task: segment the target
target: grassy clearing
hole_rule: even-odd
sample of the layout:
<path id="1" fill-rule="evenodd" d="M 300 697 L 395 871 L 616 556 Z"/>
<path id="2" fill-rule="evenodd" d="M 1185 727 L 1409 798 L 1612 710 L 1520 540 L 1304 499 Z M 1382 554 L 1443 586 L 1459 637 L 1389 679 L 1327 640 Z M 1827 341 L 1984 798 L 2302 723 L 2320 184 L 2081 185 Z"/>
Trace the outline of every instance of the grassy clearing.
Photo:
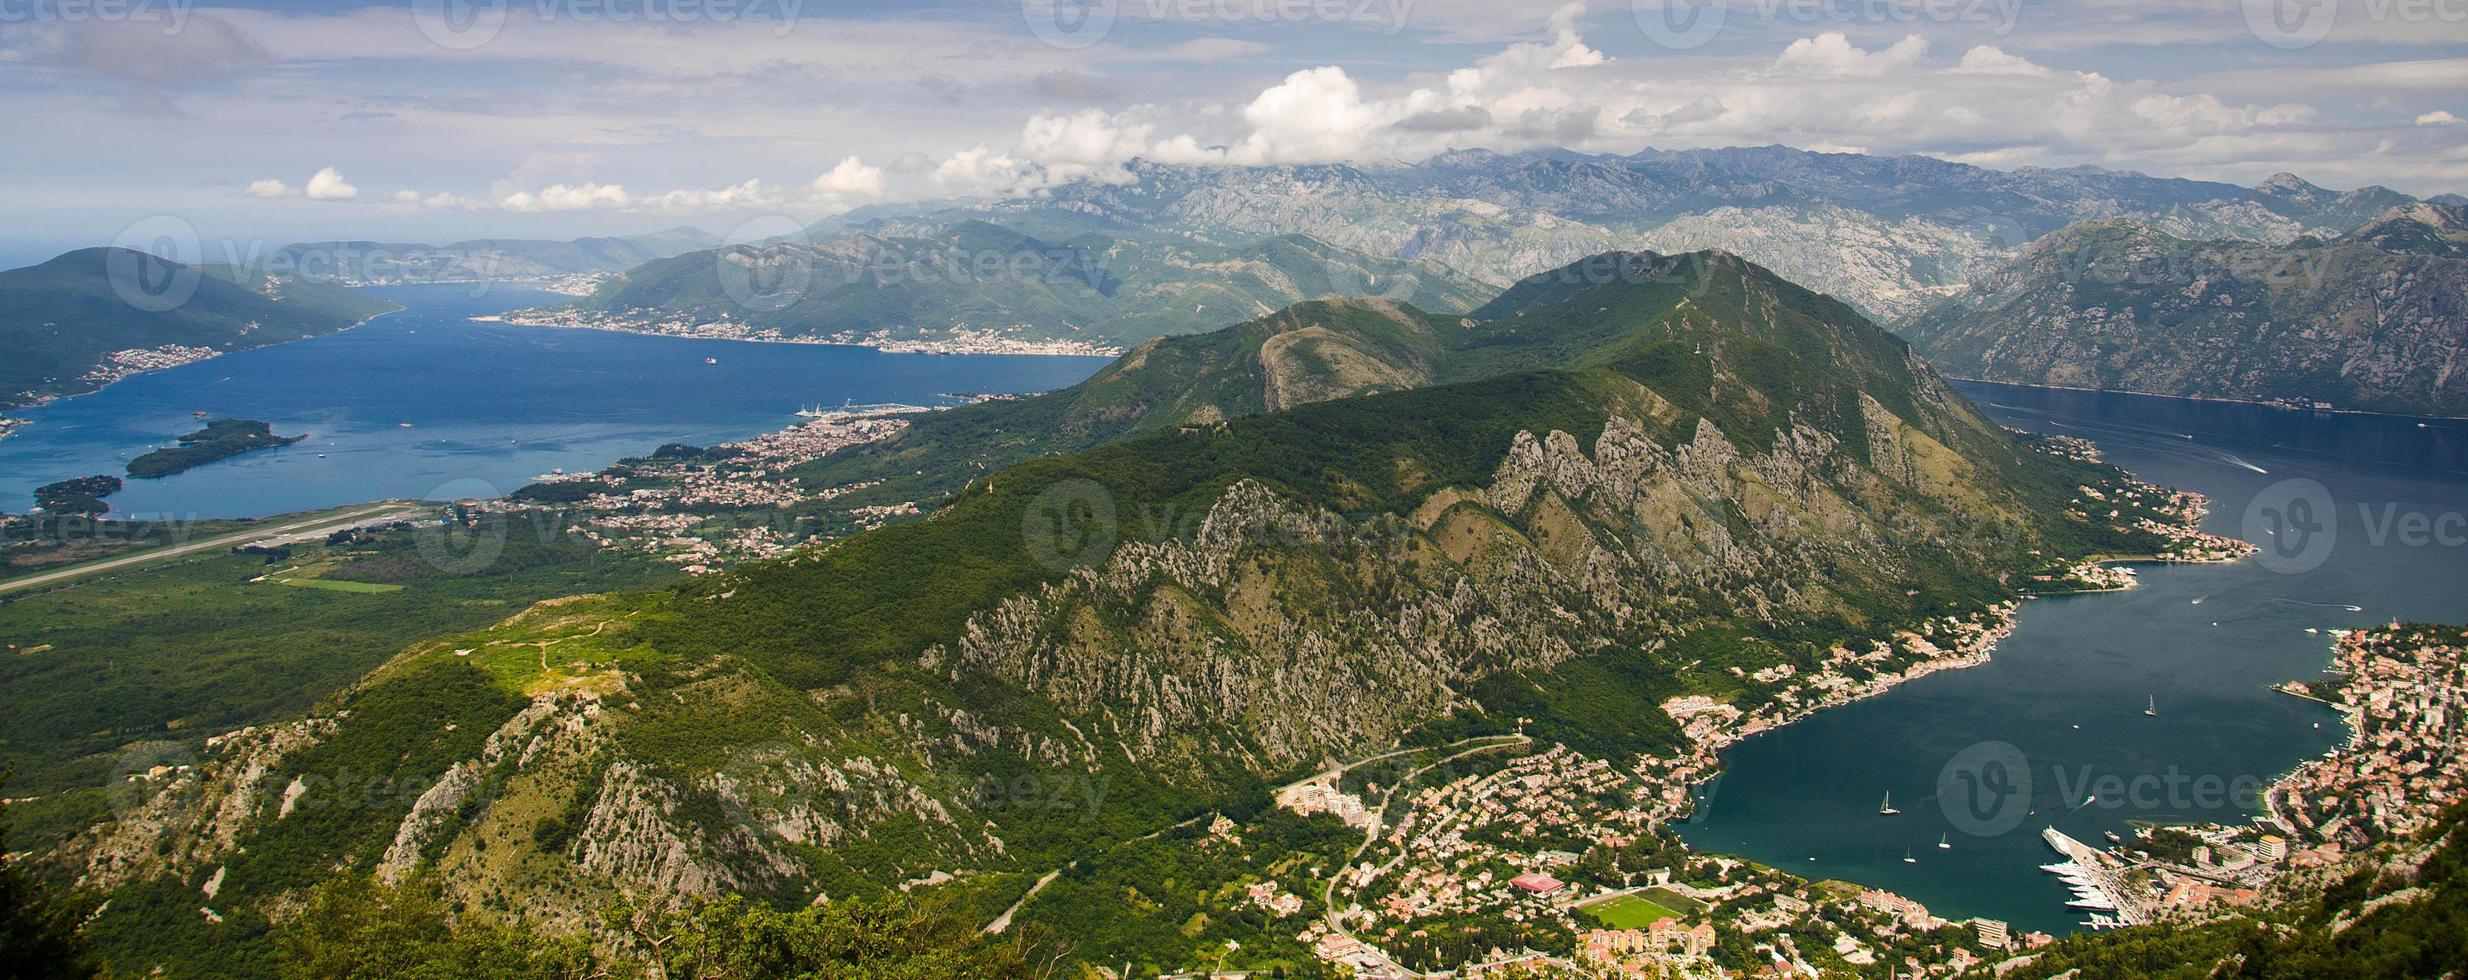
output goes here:
<path id="1" fill-rule="evenodd" d="M 285 586 L 351 593 L 380 593 L 400 591 L 406 587 L 399 584 L 372 583 L 316 578 L 270 577 L 265 581 Z"/>
<path id="2" fill-rule="evenodd" d="M 1582 911 L 1611 929 L 1635 929 L 1644 928 L 1659 920 L 1680 917 L 1680 913 L 1637 895 L 1627 895 L 1587 907 Z"/>

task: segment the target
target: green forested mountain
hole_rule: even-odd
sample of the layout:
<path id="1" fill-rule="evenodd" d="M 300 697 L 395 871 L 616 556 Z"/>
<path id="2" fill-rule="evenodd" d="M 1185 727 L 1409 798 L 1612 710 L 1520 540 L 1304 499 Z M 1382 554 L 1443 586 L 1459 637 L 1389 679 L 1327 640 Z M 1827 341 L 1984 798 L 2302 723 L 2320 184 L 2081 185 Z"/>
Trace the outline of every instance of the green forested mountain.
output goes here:
<path id="1" fill-rule="evenodd" d="M 1388 303 L 1312 303 L 1219 334 L 1146 346 L 1082 387 L 973 414 L 984 431 L 1029 418 L 1068 427 L 1003 449 L 929 516 L 665 591 L 552 600 L 494 626 L 419 642 L 296 721 L 231 732 L 114 790 L 114 817 L 47 856 L 45 865 L 106 907 L 86 930 L 118 970 L 186 976 L 267 974 L 314 890 L 339 876 L 433 882 L 462 924 L 614 939 L 606 909 L 734 893 L 787 908 L 920 889 L 987 921 L 1054 931 L 1067 961 L 1161 969 L 1206 962 L 1309 964 L 1291 930 L 1221 903 L 1270 860 L 1300 894 L 1341 864 L 1347 829 L 1267 808 L 1272 783 L 1387 748 L 1517 732 L 1610 759 L 1683 743 L 1669 700 L 1696 695 L 1745 709 L 1767 705 L 1835 648 L 1977 611 L 2082 556 L 2154 551 L 2143 508 L 2111 492 L 2119 518 L 2094 520 L 2075 504 L 2083 486 L 2122 487 L 2117 471 L 2040 452 L 1985 420 L 1892 337 L 1842 306 L 1730 256 L 1613 255 L 1531 281 L 1473 318 L 1435 317 Z M 957 428 L 912 446 L 915 470 L 967 448 Z"/>
<path id="2" fill-rule="evenodd" d="M 0 351 L 0 405 L 23 404 L 36 398 L 89 391 L 122 371 L 146 365 L 142 359 L 115 364 L 110 355 L 125 351 L 154 351 L 172 347 L 223 352 L 290 341 L 341 330 L 394 307 L 389 303 L 333 284 L 288 276 L 263 276 L 227 266 L 189 266 L 123 248 L 90 248 L 67 253 L 40 265 L 0 272 Z"/>
<path id="3" fill-rule="evenodd" d="M 1251 319 L 1301 300 L 1338 296 L 1409 295 L 1431 309 L 1466 309 L 1489 290 L 1436 264 L 1368 256 L 1296 234 L 1229 246 L 1087 234 L 1047 242 L 984 221 L 964 220 L 941 228 L 900 235 L 862 235 L 816 244 L 782 241 L 687 253 L 632 269 L 577 305 L 604 315 L 725 320 L 798 338 L 932 338 L 954 329 L 1116 344 Z"/>
<path id="4" fill-rule="evenodd" d="M 2468 350 L 2468 209 L 2415 203 L 2389 211 L 2350 234 L 2274 246 L 2242 241 L 2187 241 L 2132 223 L 2112 222 L 2078 225 L 2039 241 L 2008 267 L 1898 326 L 1899 330 L 1948 373 L 1994 380 L 2202 397 L 2278 401 L 2410 414 L 2468 415 L 2468 374 L 2457 369 Z"/>

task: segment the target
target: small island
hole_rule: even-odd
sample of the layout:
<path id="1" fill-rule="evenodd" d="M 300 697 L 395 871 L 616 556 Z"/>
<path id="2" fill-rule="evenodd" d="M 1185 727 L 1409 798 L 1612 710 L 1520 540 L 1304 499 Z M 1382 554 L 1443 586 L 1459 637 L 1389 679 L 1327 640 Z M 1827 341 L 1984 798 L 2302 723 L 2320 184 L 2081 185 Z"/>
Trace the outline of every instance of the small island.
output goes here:
<path id="1" fill-rule="evenodd" d="M 152 451 L 134 459 L 127 466 L 128 475 L 135 478 L 157 478 L 176 474 L 191 468 L 259 449 L 288 445 L 299 441 L 306 436 L 279 436 L 272 433 L 270 424 L 263 421 L 224 418 L 212 420 L 201 431 L 178 438 L 178 446 Z"/>
<path id="2" fill-rule="evenodd" d="M 123 488 L 121 479 L 107 475 L 99 475 L 51 483 L 37 488 L 34 492 L 36 506 L 49 513 L 93 515 L 108 511 L 109 506 L 101 499 Z"/>

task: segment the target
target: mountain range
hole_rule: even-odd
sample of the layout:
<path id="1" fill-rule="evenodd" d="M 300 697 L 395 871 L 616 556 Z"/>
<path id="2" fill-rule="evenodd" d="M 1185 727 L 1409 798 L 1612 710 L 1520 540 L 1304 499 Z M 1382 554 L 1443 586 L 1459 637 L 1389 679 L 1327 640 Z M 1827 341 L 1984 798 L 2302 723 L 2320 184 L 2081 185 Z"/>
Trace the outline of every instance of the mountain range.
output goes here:
<path id="1" fill-rule="evenodd" d="M 1897 327 L 1949 373 L 1991 380 L 2448 416 L 2468 415 L 2468 209 L 2420 202 L 2388 210 L 2346 235 L 2302 238 L 2280 245 L 2230 240 L 2193 241 L 2132 222 L 2089 222 L 2041 239 L 2011 264 Z"/>
<path id="2" fill-rule="evenodd" d="M 787 338 L 853 341 L 930 338 L 965 332 L 1021 333 L 1107 345 L 1191 330 L 1197 324 L 1238 322 L 1314 297 L 1402 292 L 1441 309 L 1466 309 L 1493 290 L 1434 263 L 1373 257 L 1295 234 L 1225 246 L 1091 233 L 1044 241 L 984 221 L 962 220 L 909 235 L 861 234 L 816 244 L 786 241 L 739 245 L 651 262 L 610 281 L 575 307 L 611 317 L 673 317 L 727 321 Z"/>
<path id="3" fill-rule="evenodd" d="M 571 240 L 476 239 L 441 245 L 356 240 L 294 243 L 262 259 L 266 268 L 353 285 L 528 279 L 615 272 L 674 255 L 719 245 L 719 238 L 698 228 L 683 226 L 660 232 L 622 237 L 588 237 Z"/>
<path id="4" fill-rule="evenodd" d="M 736 893 L 793 905 L 927 888 L 994 921 L 1069 937 L 1076 963 L 1311 962 L 1289 926 L 1208 911 L 1272 861 L 1298 880 L 1319 875 L 1281 850 L 1343 841 L 1270 809 L 1271 786 L 1340 758 L 1482 737 L 1535 739 L 1613 760 L 1685 746 L 1673 699 L 1772 705 L 1843 648 L 1980 612 L 2085 556 L 2160 550 L 2120 472 L 2036 445 L 1992 424 L 1895 338 L 1850 308 L 1733 255 L 1611 253 L 1526 278 L 1465 315 L 1433 314 L 1392 299 L 1307 302 L 1229 329 L 1147 343 L 1080 386 L 1027 400 L 950 409 L 850 466 L 881 473 L 901 466 L 950 488 L 928 516 L 660 592 L 581 596 L 543 603 L 492 627 L 418 642 L 300 718 L 225 733 L 112 789 L 114 815 L 45 858 L 107 902 L 86 927 L 126 972 L 259 975 L 309 890 L 341 873 L 432 883 L 465 919 L 620 941 L 609 905 Z"/>
<path id="5" fill-rule="evenodd" d="M 2002 263 L 2023 245 L 2069 224 L 2129 218 L 2181 236 L 2286 243 L 2304 235 L 2339 234 L 2412 197 L 2377 186 L 2336 193 L 2280 173 L 2251 188 L 2088 167 L 1998 170 L 1916 156 L 1884 157 L 1770 147 L 1653 151 L 1624 156 L 1544 150 L 1505 154 L 1482 150 L 1455 151 L 1412 164 L 1221 167 L 1132 162 L 1119 180 L 1082 180 L 1030 197 L 954 207 L 875 207 L 822 222 L 807 232 L 818 240 L 862 232 L 914 233 L 974 217 L 1048 240 L 1086 233 L 1161 233 L 1192 241 L 1229 245 L 1268 236 L 1302 234 L 1371 255 L 1436 261 L 1493 287 L 1603 250 L 1729 250 L 1883 319 L 1897 318 Z"/>

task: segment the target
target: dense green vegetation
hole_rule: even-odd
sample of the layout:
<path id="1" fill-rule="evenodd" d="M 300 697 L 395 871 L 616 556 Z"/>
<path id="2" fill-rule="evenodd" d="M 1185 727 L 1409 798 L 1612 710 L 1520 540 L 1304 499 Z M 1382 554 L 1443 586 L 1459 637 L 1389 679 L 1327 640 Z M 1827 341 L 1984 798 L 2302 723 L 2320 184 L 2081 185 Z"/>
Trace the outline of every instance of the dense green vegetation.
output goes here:
<path id="1" fill-rule="evenodd" d="M 103 513 L 109 509 L 103 498 L 120 490 L 123 485 L 119 478 L 107 474 L 54 482 L 39 487 L 33 492 L 36 506 L 52 514 L 67 515 L 91 515 Z"/>
<path id="2" fill-rule="evenodd" d="M 503 542 L 494 558 L 466 569 L 449 560 L 475 553 L 433 528 L 384 532 L 296 553 L 271 567 L 264 556 L 211 553 L 82 580 L 52 589 L 0 597 L 0 635 L 9 639 L 0 661 L 0 688 L 10 691 L 12 709 L 0 714 L 0 755 L 19 765 L 19 787 L 42 798 L 24 806 L 32 841 L 47 841 L 104 814 L 101 786 L 132 747 L 164 742 L 193 749 L 198 740 L 237 727 L 296 715 L 315 701 L 387 659 L 412 640 L 500 620 L 533 601 L 577 592 L 651 585 L 675 574 L 641 559 L 609 555 L 546 525 L 494 523 L 463 531 L 461 541 Z M 399 592 L 367 593 L 291 587 L 255 580 L 274 571 L 314 565 L 323 579 L 405 585 Z"/>
<path id="3" fill-rule="evenodd" d="M 393 308 L 391 303 L 330 283 L 267 276 L 228 266 L 189 266 L 125 248 L 91 248 L 70 252 L 39 265 L 0 272 L 0 347 L 10 354 L 0 360 L 0 406 L 25 403 L 35 398 L 88 391 L 97 384 L 83 377 L 114 351 L 176 346 L 224 351 L 274 344 L 338 331 Z"/>
<path id="4" fill-rule="evenodd" d="M 635 585 L 554 525 L 506 529 L 504 553 L 458 573 L 412 540 L 341 541 L 258 565 L 227 555 L 163 570 L 113 615 L 111 590 L 19 600 L 0 614 L 56 633 L 41 654 L 9 662 L 57 713 L 0 732 L 43 764 L 54 828 L 99 815 L 100 761 L 138 739 L 177 741 L 315 701 L 320 738 L 250 778 L 252 815 L 219 844 L 203 825 L 182 832 L 89 929 L 119 968 L 240 976 L 272 973 L 274 938 L 305 890 L 337 873 L 365 874 L 395 839 L 462 883 L 457 919 L 526 914 L 680 880 L 723 882 L 757 906 L 891 899 L 895 884 L 952 872 L 972 914 L 1008 907 L 1045 870 L 1058 875 L 1019 915 L 1072 936 L 1080 961 L 1302 969 L 1293 921 L 1227 897 L 1273 879 L 1310 904 L 1358 832 L 1268 809 L 1269 784 L 1319 767 L 1321 757 L 1515 731 L 1611 757 L 1674 744 L 1680 736 L 1660 702 L 1701 692 L 1752 705 L 1768 693 L 1742 676 L 1773 664 L 1813 665 L 1832 644 L 1976 607 L 2065 556 L 2131 549 L 2131 537 L 2063 512 L 2077 485 L 2113 480 L 2114 471 L 2031 452 L 1930 379 L 1900 343 L 1844 308 L 1736 260 L 1707 261 L 1696 280 L 1617 275 L 1521 294 L 1482 321 L 1431 317 L 1391 303 L 1314 303 L 1210 337 L 1161 341 L 1067 393 L 939 415 L 828 478 L 907 469 L 931 516 L 658 591 L 519 608 L 521 598 Z M 1615 421 L 1638 438 L 1609 446 L 1666 461 L 1618 473 L 1651 487 L 1484 496 L 1535 435 L 1584 454 Z M 1411 699 L 1371 660 L 1407 608 L 1428 611 L 1431 637 L 1513 625 L 1495 644 L 1442 649 Z M 580 698 L 571 751 L 528 769 L 482 748 L 490 733 L 557 691 Z M 1309 718 L 1285 703 L 1209 711 L 1279 665 L 1352 701 Z M 365 804 L 272 815 L 279 786 L 343 774 L 385 789 Z M 1080 588 L 1121 544 L 1163 561 L 1226 562 L 1223 579 L 1135 568 L 1111 592 Z M 1405 954 L 1434 966 L 1512 938 L 1472 920 L 1417 938 Z M 397 837 L 412 800 L 452 769 L 480 787 L 440 810 L 434 836 Z M 1126 718 L 1047 684 L 1078 667 L 1089 691 L 1167 691 Z M 1638 587 L 1578 574 L 1587 540 L 1637 555 Z M 1595 882 L 1678 860 L 1642 845 L 1580 862 Z M 952 651 L 988 629 L 989 609 L 1018 617 L 1019 644 L 970 661 Z M 1741 594 L 1774 578 L 1815 598 L 1749 613 Z M 585 856 L 592 819 L 625 821 L 627 854 Z M 1238 534 L 1206 524 L 1238 483 L 1266 491 L 1241 496 Z M 133 653 L 152 674 L 118 689 L 91 679 Z M 291 580 L 406 585 L 386 594 L 285 587 Z M 208 873 L 223 874 L 216 925 L 196 909 Z M 1111 676 L 1108 667 L 1161 651 L 1188 658 Z M 555 950 L 505 961 L 514 970 L 568 963 Z M 1486 754 L 1438 768 L 1424 780 L 1498 763 Z M 1172 710 L 1174 723 L 1142 736 L 1138 714 Z M 300 622 L 340 630 L 338 638 L 293 640 Z M 135 622 L 170 607 L 194 625 Z M 1548 662 L 1517 659 L 1551 643 L 1568 654 Z M 391 655 L 363 684 L 341 683 Z M 1564 949 L 1566 934 L 1523 940 Z"/>
<path id="5" fill-rule="evenodd" d="M 784 913 L 734 897 L 665 913 L 613 907 L 607 914 L 629 942 L 622 950 L 598 949 L 578 938 L 550 936 L 469 916 L 456 921 L 452 908 L 419 878 L 388 886 L 361 876 L 350 876 L 319 888 L 296 920 L 277 930 L 282 977 L 307 980 L 347 977 L 384 977 L 405 980 L 568 980 L 659 977 L 674 980 L 812 977 L 839 980 L 1006 980 L 1051 974 L 1052 954 L 1033 938 L 990 939 L 976 932 L 972 922 L 930 902 L 898 898 L 846 901 Z"/>
<path id="6" fill-rule="evenodd" d="M 9 832 L 11 807 L 0 803 L 0 976 L 30 980 L 63 980 L 90 976 L 95 973 L 83 938 L 78 932 L 77 911 L 27 873 L 13 857 Z M 0 797 L 5 797 L 9 774 L 8 768 L 0 767 Z"/>
<path id="7" fill-rule="evenodd" d="M 178 437 L 176 446 L 152 450 L 127 463 L 127 473 L 134 478 L 157 478 L 173 475 L 195 467 L 255 450 L 290 445 L 306 437 L 274 435 L 268 422 L 223 418 L 210 421 L 200 431 Z"/>

